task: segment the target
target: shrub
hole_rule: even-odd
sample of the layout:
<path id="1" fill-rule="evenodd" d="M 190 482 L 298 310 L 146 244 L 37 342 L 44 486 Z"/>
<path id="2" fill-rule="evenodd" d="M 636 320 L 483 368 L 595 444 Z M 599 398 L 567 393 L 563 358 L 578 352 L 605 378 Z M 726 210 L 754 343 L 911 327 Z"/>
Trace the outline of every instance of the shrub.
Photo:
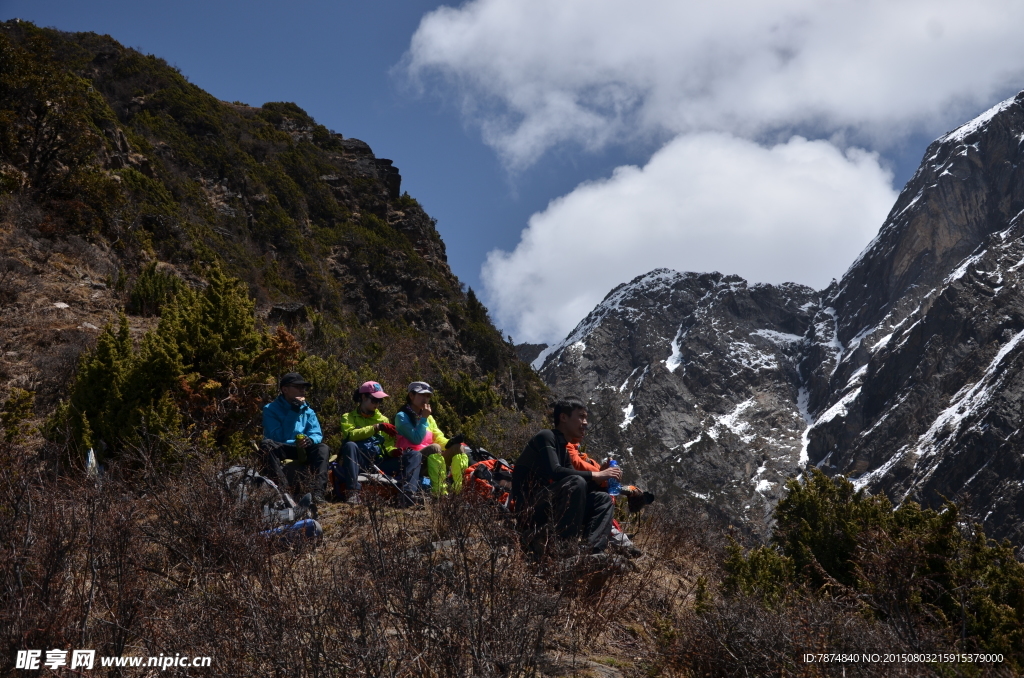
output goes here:
<path id="1" fill-rule="evenodd" d="M 127 320 L 123 315 L 117 327 L 109 324 L 99 336 L 95 350 L 83 356 L 68 401 L 56 412 L 50 431 L 62 430 L 61 421 L 72 430 L 72 441 L 80 452 L 95 445 L 112 453 L 150 438 L 163 440 L 167 454 L 181 435 L 225 445 L 241 432 L 252 432 L 259 422 L 259 409 L 272 389 L 281 370 L 294 366 L 298 359 L 298 343 L 282 329 L 272 336 L 256 329 L 253 304 L 241 283 L 214 268 L 209 275 L 209 284 L 202 292 L 183 287 L 164 305 L 157 328 L 145 334 L 136 348 L 131 337 Z"/>
<path id="2" fill-rule="evenodd" d="M 921 637 L 925 629 L 956 632 L 959 650 L 1003 653 L 1010 667 L 1024 668 L 1024 565 L 1016 557 L 1012 545 L 988 540 L 980 526 L 967 526 L 961 519 L 958 505 L 948 502 L 940 510 L 924 509 L 909 500 L 895 509 L 884 495 L 870 496 L 841 476 L 830 478 L 815 468 L 805 482 L 789 481 L 787 496 L 776 506 L 773 546 L 759 547 L 743 556 L 735 546 L 727 561 L 723 590 L 729 595 L 752 595 L 774 606 L 783 598 L 787 587 L 803 587 L 828 597 L 851 599 L 899 636 L 909 640 Z"/>
<path id="3" fill-rule="evenodd" d="M 17 445 L 34 432 L 28 421 L 33 417 L 34 393 L 20 388 L 13 388 L 8 398 L 0 410 L 0 425 L 2 425 L 4 440 L 7 444 Z"/>
<path id="4" fill-rule="evenodd" d="M 723 565 L 726 574 L 722 581 L 723 590 L 728 594 L 735 595 L 740 593 L 760 599 L 771 606 L 776 606 L 785 599 L 795 579 L 792 559 L 780 554 L 777 550 L 767 546 L 757 547 L 745 555 L 738 543 L 732 541 L 729 548 L 729 554 Z"/>
<path id="5" fill-rule="evenodd" d="M 116 183 L 92 163 L 104 143 L 98 125 L 113 117 L 103 98 L 89 92 L 87 81 L 70 72 L 54 58 L 56 36 L 32 27 L 23 43 L 17 45 L 5 35 L 0 34 L 0 157 L 4 158 L 3 182 L 9 189 L 31 192 L 47 203 L 66 225 L 81 231 L 92 230 L 107 217 L 106 212 L 117 204 L 120 198 Z"/>
<path id="6" fill-rule="evenodd" d="M 163 305 L 184 286 L 181 280 L 172 274 L 157 270 L 157 262 L 154 261 L 145 267 L 132 286 L 129 295 L 126 311 L 131 314 L 147 317 L 158 315 Z"/>

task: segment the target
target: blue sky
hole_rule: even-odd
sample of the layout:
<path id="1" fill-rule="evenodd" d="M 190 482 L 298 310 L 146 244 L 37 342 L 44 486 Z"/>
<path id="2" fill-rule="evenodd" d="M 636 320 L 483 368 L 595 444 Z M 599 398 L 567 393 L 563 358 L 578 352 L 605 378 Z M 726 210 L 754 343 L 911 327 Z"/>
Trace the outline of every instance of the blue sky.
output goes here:
<path id="1" fill-rule="evenodd" d="M 554 153 L 542 164 L 512 178 L 491 149 L 482 142 L 478 131 L 465 123 L 445 92 L 415 91 L 398 66 L 422 17 L 441 3 L 420 1 L 328 2 L 313 0 L 284 3 L 255 0 L 149 0 L 145 2 L 118 0 L 0 0 L 0 19 L 15 17 L 63 30 L 107 33 L 123 44 L 160 57 L 181 70 L 194 83 L 223 100 L 260 105 L 268 101 L 294 101 L 331 130 L 369 142 L 377 156 L 392 159 L 403 175 L 403 186 L 437 220 L 454 272 L 467 284 L 480 290 L 480 268 L 489 249 L 513 249 L 530 214 L 543 208 L 551 198 L 567 193 L 583 180 L 606 173 L 622 162 L 642 162 L 653 149 L 612 149 L 595 154 Z"/>
<path id="2" fill-rule="evenodd" d="M 106 33 L 128 46 L 159 55 L 216 97 L 259 105 L 267 101 L 294 101 L 329 128 L 362 140 L 401 169 L 403 185 L 437 220 L 454 272 L 482 294 L 498 325 L 520 340 L 553 341 L 561 337 L 615 285 L 660 265 L 683 270 L 720 270 L 764 282 L 797 281 L 820 288 L 842 272 L 877 231 L 899 188 L 913 174 L 929 141 L 1024 87 L 1024 49 L 1013 28 L 1024 24 L 1019 4 L 988 0 L 971 3 L 934 0 L 885 1 L 731 0 L 703 4 L 660 0 L 476 0 L 448 7 L 418 0 L 369 2 L 197 0 L 130 2 L 121 0 L 0 0 L 0 19 L 17 17 L 64 30 Z"/>

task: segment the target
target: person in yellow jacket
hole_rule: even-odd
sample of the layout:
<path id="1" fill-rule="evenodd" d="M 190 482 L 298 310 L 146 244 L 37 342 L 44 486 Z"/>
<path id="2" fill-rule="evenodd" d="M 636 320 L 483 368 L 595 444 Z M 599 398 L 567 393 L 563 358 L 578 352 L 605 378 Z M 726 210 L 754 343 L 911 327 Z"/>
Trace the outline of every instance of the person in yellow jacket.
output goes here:
<path id="1" fill-rule="evenodd" d="M 340 427 L 345 439 L 339 458 L 340 479 L 345 491 L 347 503 L 360 504 L 359 495 L 361 488 L 358 478 L 359 472 L 370 470 L 375 466 L 385 473 L 400 479 L 402 491 L 411 498 L 418 490 L 419 475 L 422 459 L 420 452 L 400 451 L 395 444 L 396 429 L 379 410 L 379 406 L 387 396 L 378 382 L 369 381 L 362 384 L 352 396 L 357 405 L 356 409 L 343 415 Z"/>
<path id="2" fill-rule="evenodd" d="M 470 463 L 459 438 L 450 440 L 441 432 L 433 418 L 430 402 L 433 392 L 428 383 L 419 381 L 410 383 L 406 403 L 395 416 L 396 446 L 403 451 L 416 451 L 426 456 L 428 475 L 430 479 L 432 492 L 436 496 L 447 494 L 450 486 L 454 491 L 461 491 L 464 471 Z"/>

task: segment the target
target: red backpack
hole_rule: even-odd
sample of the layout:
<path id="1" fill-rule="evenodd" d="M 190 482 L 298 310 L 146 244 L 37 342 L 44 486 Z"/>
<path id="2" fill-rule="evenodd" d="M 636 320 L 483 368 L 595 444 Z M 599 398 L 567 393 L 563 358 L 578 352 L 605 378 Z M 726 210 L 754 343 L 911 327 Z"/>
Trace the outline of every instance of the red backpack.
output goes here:
<path id="1" fill-rule="evenodd" d="M 512 465 L 502 459 L 489 459 L 472 464 L 464 470 L 463 489 L 469 489 L 480 497 L 493 500 L 507 508 L 511 508 L 510 492 L 512 479 Z"/>

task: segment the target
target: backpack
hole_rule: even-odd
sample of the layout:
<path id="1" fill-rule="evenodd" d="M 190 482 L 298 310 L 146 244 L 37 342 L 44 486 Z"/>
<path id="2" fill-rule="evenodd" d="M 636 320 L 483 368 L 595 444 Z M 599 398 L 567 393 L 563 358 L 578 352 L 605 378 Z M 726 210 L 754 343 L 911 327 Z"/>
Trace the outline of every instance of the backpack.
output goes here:
<path id="1" fill-rule="evenodd" d="M 478 495 L 484 498 L 493 499 L 502 507 L 510 508 L 511 501 L 509 491 L 511 484 L 512 465 L 501 459 L 496 459 L 488 453 L 491 458 L 476 462 L 465 469 L 463 484 L 464 488 L 470 488 Z M 504 481 L 508 486 L 500 485 Z"/>
<path id="2" fill-rule="evenodd" d="M 239 503 L 253 501 L 260 505 L 264 523 L 272 527 L 295 522 L 315 513 L 310 495 L 305 495 L 297 504 L 290 495 L 280 490 L 276 483 L 252 469 L 241 466 L 233 466 L 219 474 L 227 492 Z"/>
<path id="3" fill-rule="evenodd" d="M 491 460 L 495 460 L 497 458 L 483 447 L 475 448 L 469 447 L 469 453 L 470 459 L 474 462 L 479 462 Z"/>

